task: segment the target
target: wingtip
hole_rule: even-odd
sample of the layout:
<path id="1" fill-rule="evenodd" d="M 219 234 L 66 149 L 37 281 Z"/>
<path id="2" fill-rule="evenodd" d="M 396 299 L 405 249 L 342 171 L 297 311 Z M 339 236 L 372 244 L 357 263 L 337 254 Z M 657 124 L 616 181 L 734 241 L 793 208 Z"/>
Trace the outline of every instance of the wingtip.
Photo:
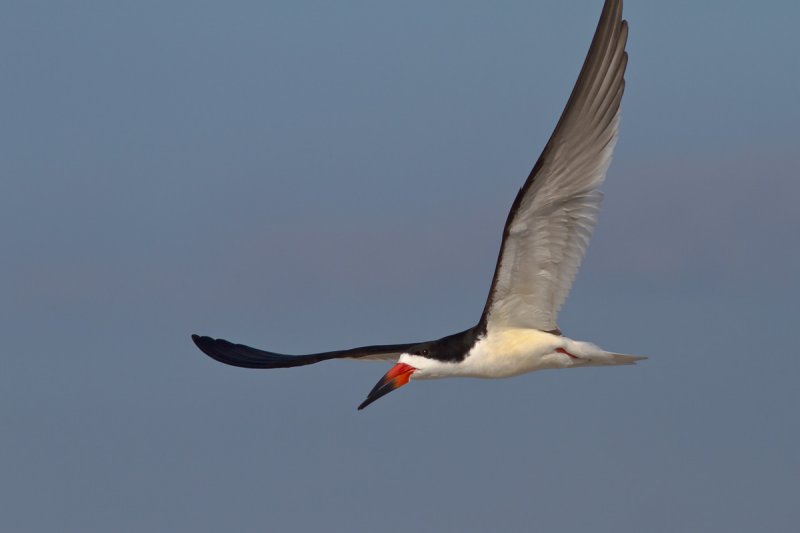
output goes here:
<path id="1" fill-rule="evenodd" d="M 212 348 L 216 340 L 207 336 L 203 336 L 196 334 L 192 334 L 191 338 L 196 347 L 204 353 L 212 357 L 216 358 L 213 352 Z"/>

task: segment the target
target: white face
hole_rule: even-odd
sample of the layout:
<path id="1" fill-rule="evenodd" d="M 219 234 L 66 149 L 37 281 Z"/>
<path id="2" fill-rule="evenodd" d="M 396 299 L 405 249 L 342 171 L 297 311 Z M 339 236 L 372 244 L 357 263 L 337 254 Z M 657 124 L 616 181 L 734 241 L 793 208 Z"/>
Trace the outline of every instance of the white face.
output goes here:
<path id="1" fill-rule="evenodd" d="M 457 368 L 459 364 L 448 362 L 444 362 L 429 358 L 412 354 L 404 353 L 399 357 L 398 362 L 407 364 L 417 369 L 411 376 L 411 379 L 433 379 L 449 377 L 458 375 Z"/>

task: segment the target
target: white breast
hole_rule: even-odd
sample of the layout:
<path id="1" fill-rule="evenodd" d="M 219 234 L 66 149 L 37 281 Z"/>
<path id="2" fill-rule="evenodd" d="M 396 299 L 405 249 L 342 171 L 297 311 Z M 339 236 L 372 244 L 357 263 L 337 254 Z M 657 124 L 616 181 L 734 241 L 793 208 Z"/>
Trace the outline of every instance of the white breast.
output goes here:
<path id="1" fill-rule="evenodd" d="M 514 376 L 546 368 L 561 368 L 570 365 L 570 357 L 555 352 L 556 348 L 564 347 L 573 342 L 569 339 L 534 329 L 522 328 L 495 328 L 489 330 L 486 335 L 480 338 L 463 361 L 451 363 L 408 354 L 402 354 L 398 361 L 419 369 L 412 375 L 412 379 L 433 379 L 449 377 L 503 378 Z"/>

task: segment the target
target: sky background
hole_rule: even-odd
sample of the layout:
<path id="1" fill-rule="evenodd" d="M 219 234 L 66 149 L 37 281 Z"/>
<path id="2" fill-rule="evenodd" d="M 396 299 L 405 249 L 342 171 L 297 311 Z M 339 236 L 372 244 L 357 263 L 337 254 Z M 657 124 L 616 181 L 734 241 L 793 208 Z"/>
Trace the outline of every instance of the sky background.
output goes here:
<path id="1" fill-rule="evenodd" d="M 504 381 L 455 380 L 416 382 L 359 413 L 355 409 L 387 367 L 381 363 L 332 362 L 295 370 L 251 371 L 221 365 L 198 352 L 188 337 L 195 332 L 289 353 L 438 338 L 475 324 L 486 297 L 507 210 L 557 121 L 587 50 L 603 3 L 599 0 L 340 2 L 310 1 L 138 2 L 5 0 L 0 8 L 0 328 L 0 530 L 17 532 L 262 531 L 653 531 L 795 531 L 800 517 L 800 425 L 798 391 L 799 241 L 800 3 L 786 0 L 627 1 L 629 65 L 620 142 L 607 180 L 604 212 L 559 324 L 566 334 L 617 351 L 651 356 L 637 367 L 536 373 Z"/>

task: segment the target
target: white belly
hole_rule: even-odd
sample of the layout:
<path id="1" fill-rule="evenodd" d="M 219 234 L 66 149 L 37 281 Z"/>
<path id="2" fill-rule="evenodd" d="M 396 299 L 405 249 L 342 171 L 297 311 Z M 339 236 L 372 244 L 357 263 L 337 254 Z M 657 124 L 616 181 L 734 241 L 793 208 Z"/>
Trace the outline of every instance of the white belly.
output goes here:
<path id="1" fill-rule="evenodd" d="M 560 368 L 571 365 L 570 358 L 563 354 L 555 352 L 556 348 L 565 346 L 569 339 L 533 329 L 515 328 L 492 329 L 478 341 L 463 361 L 455 363 L 437 361 L 418 356 L 405 354 L 398 360 L 419 369 L 412 375 L 412 379 L 432 379 L 450 377 L 504 378 L 548 368 Z"/>

